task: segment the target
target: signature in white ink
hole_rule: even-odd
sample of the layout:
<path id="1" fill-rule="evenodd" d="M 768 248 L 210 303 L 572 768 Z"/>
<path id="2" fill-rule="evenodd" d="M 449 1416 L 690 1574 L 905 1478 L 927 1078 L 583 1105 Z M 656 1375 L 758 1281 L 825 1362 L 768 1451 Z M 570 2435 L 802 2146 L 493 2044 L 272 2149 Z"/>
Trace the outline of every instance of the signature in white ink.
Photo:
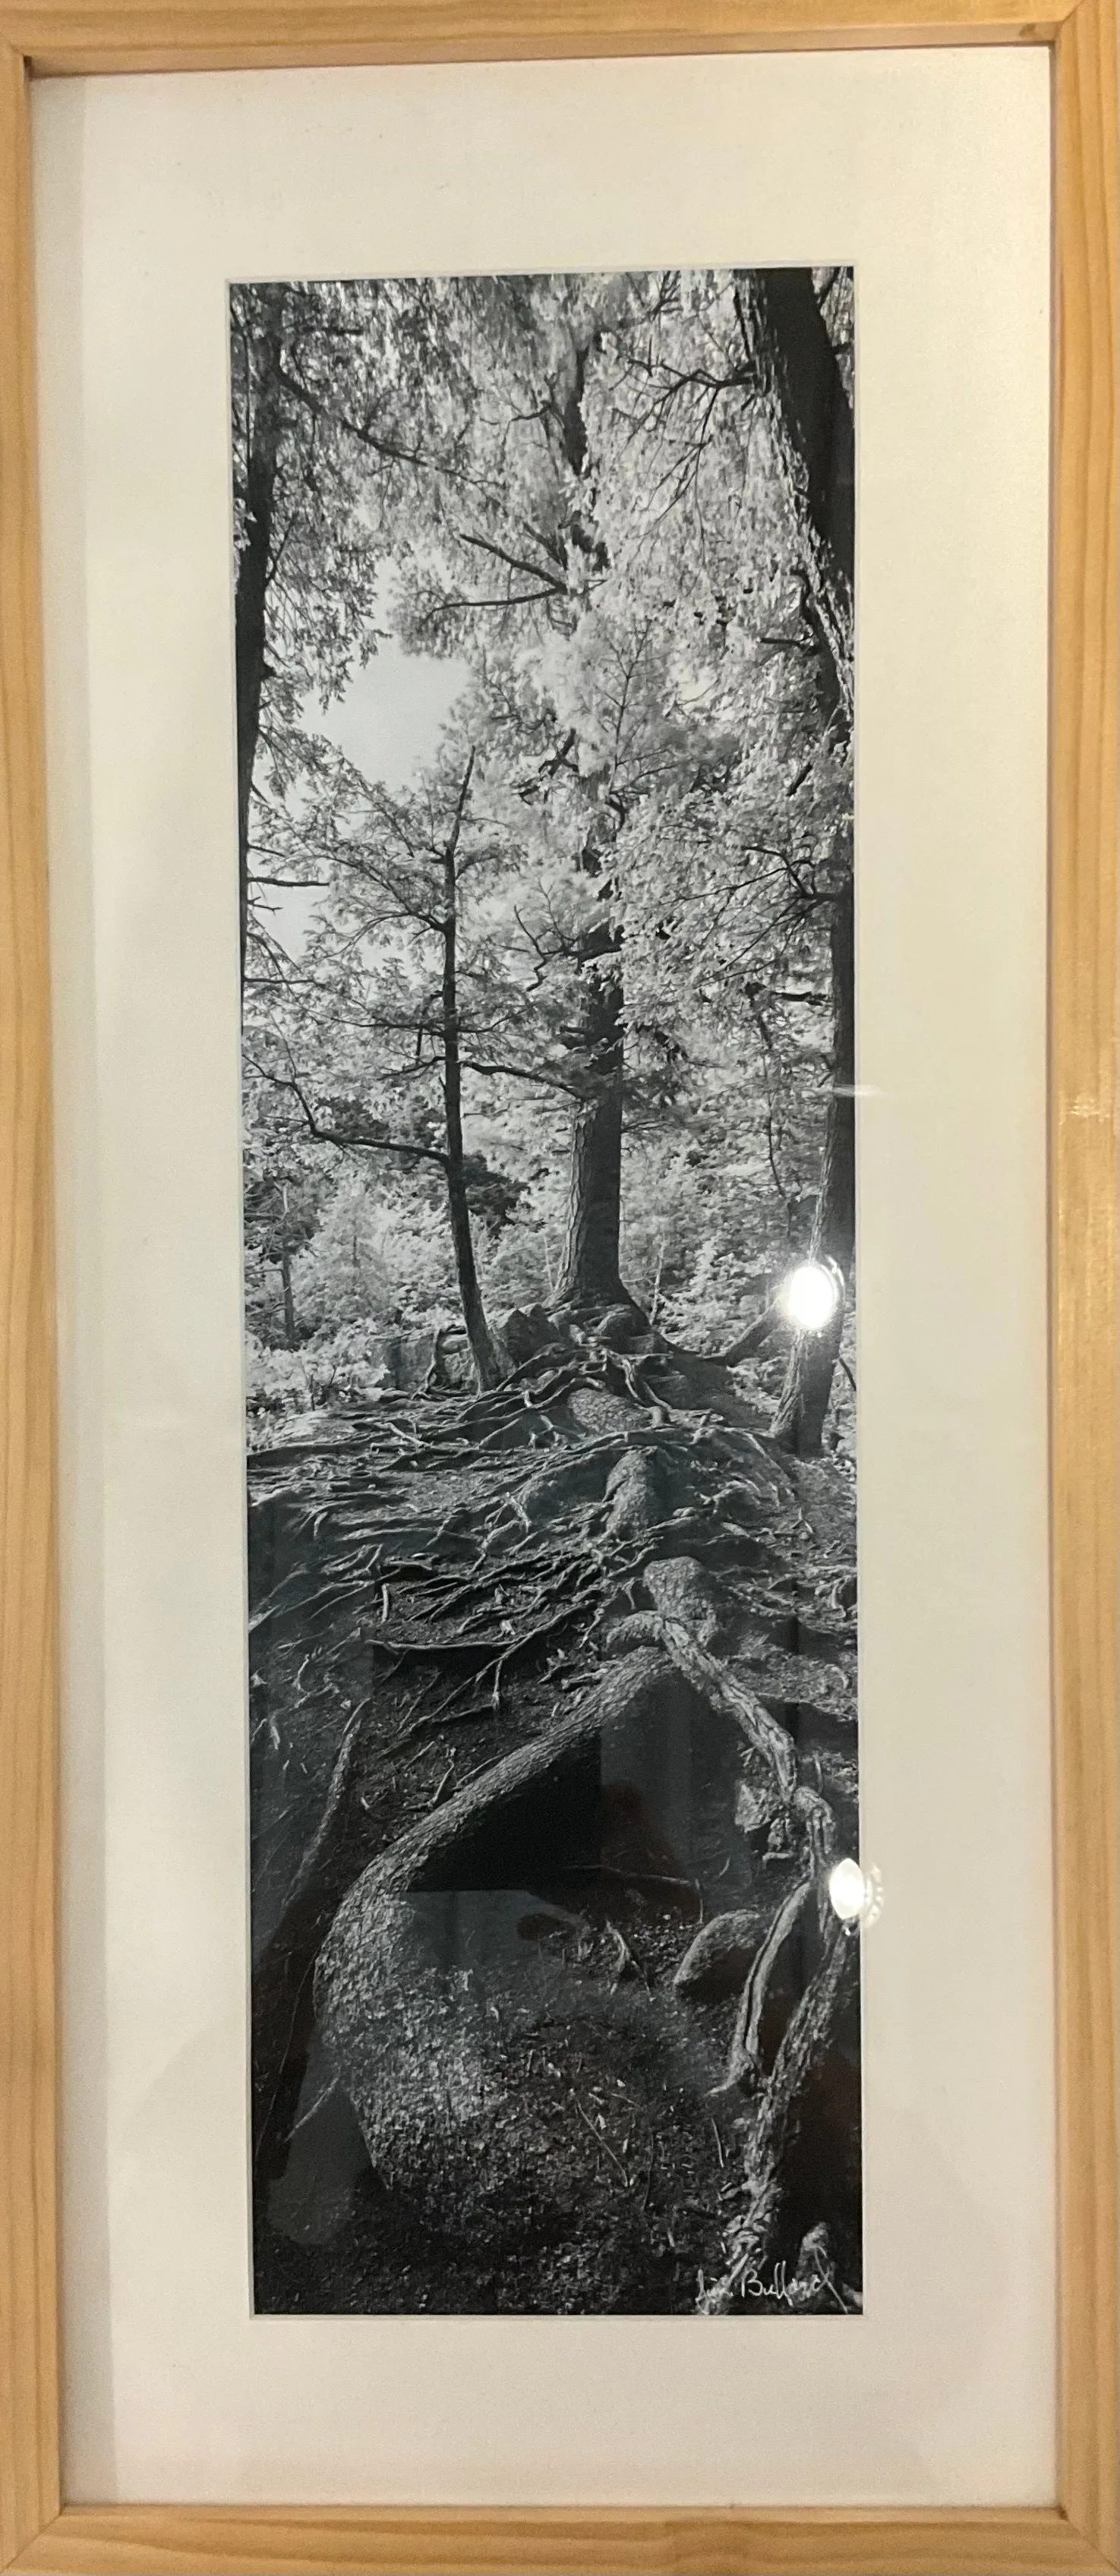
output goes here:
<path id="1" fill-rule="evenodd" d="M 752 2299 L 769 2299 L 779 2304 L 792 2308 L 802 2306 L 818 2285 L 826 2286 L 824 2277 L 818 2273 L 809 2278 L 801 2275 L 790 2281 L 784 2260 L 776 2265 L 769 2281 L 756 2271 L 750 2271 L 743 2277 L 742 2290 Z"/>
<path id="2" fill-rule="evenodd" d="M 809 2267 L 799 2266 L 793 2277 L 789 2276 L 786 2263 L 783 2259 L 776 2264 L 768 2280 L 755 2269 L 742 2275 L 740 2286 L 744 2295 L 755 2300 L 767 2300 L 792 2312 L 812 2310 L 819 2307 L 823 2298 L 834 2303 L 841 2313 L 850 2313 L 848 2301 L 838 2288 L 831 2265 L 821 2268 L 818 2262 Z"/>

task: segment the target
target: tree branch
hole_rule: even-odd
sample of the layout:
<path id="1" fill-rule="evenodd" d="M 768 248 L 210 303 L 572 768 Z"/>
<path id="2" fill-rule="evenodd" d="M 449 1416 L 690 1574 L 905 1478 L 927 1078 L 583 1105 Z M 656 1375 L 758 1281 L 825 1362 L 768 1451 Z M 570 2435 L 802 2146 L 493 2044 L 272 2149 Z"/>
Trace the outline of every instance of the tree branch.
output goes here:
<path id="1" fill-rule="evenodd" d="M 446 1173 L 447 1157 L 440 1149 L 402 1140 L 396 1140 L 357 1130 L 341 1130 L 325 1127 L 317 1117 L 302 1087 L 294 1073 L 284 1077 L 257 1063 L 254 1069 L 275 1088 L 291 1094 L 299 1103 L 309 1132 L 315 1141 L 326 1142 L 343 1149 L 353 1148 L 382 1152 L 408 1160 L 418 1159 L 433 1162 Z"/>

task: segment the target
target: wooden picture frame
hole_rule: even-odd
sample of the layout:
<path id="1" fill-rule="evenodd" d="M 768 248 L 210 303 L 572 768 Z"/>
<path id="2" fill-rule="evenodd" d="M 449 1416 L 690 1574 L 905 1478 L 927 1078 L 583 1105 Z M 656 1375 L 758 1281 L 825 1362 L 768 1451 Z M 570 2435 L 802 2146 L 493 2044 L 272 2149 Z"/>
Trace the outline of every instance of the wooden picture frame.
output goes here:
<path id="1" fill-rule="evenodd" d="M 882 2571 L 882 2576 L 1105 2570 L 1120 2567 L 1117 2400 L 1117 1569 L 1120 1369 L 1118 1369 L 1117 62 L 1115 0 L 1045 0 L 1028 24 L 1013 0 L 0 0 L 0 2566 L 39 2570 Z M 59 2487 L 56 2006 L 58 1760 L 52 1146 L 28 91 L 31 78 L 175 70 L 727 50 L 1010 43 L 1052 48 L 1056 298 L 1050 892 L 1051 1435 L 1059 2191 L 1059 2493 L 1051 2507 L 894 2511 L 297 2509 L 65 2505 Z"/>

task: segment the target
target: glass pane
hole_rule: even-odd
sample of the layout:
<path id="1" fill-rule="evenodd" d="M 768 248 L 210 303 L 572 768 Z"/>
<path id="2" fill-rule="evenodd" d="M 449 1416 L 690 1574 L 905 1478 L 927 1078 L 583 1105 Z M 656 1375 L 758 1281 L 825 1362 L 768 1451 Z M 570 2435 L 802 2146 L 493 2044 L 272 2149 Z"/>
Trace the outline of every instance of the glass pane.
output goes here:
<path id="1" fill-rule="evenodd" d="M 839 268 L 261 284 L 231 290 L 244 1085 L 251 1709 L 255 2284 L 260 2311 L 851 2314 L 862 2305 L 858 1872 L 846 1902 L 836 1866 L 859 1853 L 855 1543 L 855 1066 L 851 783 L 854 338 L 852 271 Z"/>

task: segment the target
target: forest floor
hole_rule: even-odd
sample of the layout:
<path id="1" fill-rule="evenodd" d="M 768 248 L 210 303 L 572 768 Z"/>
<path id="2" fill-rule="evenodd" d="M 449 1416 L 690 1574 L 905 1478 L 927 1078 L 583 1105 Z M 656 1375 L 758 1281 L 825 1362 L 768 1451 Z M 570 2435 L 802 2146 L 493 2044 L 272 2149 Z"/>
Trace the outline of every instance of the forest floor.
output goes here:
<path id="1" fill-rule="evenodd" d="M 391 1395 L 250 1458 L 256 2301 L 266 2312 L 849 2313 L 861 2290 L 858 1944 L 839 1928 L 825 1895 L 832 1860 L 858 1848 L 854 1475 L 843 1457 L 798 1461 L 778 1453 L 748 1375 L 673 1349 L 627 1308 L 604 1315 L 520 1318 L 533 1349 L 492 1393 Z"/>

